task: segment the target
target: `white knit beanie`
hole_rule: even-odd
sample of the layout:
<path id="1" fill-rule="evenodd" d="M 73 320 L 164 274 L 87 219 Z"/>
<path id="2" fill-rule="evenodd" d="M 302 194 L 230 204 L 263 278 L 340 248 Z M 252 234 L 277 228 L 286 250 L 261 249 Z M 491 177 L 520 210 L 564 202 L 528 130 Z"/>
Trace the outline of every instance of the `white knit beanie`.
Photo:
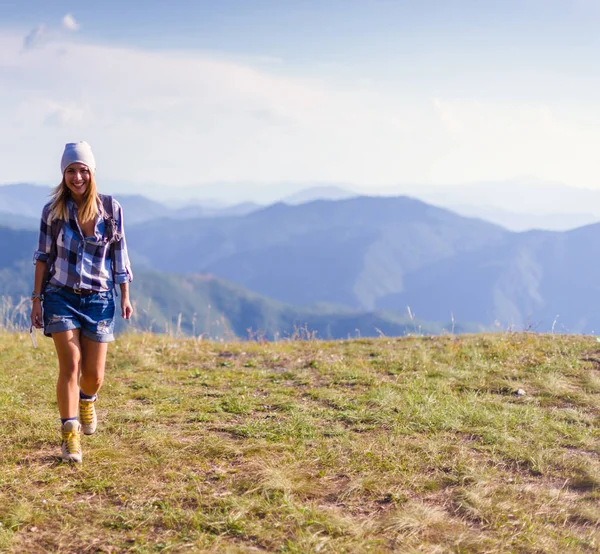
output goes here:
<path id="1" fill-rule="evenodd" d="M 66 144 L 61 161 L 61 173 L 63 174 L 69 165 L 75 163 L 81 163 L 86 165 L 94 174 L 96 170 L 96 162 L 90 146 L 87 142 L 83 141 L 75 143 L 70 143 Z"/>

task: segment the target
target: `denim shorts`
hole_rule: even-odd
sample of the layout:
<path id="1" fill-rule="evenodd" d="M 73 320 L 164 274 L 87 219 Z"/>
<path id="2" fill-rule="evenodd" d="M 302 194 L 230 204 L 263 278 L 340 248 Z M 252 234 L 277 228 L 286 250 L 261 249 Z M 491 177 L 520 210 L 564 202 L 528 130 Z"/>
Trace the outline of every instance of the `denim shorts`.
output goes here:
<path id="1" fill-rule="evenodd" d="M 95 293 L 88 295 L 80 295 L 67 288 L 48 285 L 44 292 L 43 309 L 44 331 L 45 336 L 69 330 L 80 329 L 81 334 L 96 342 L 109 342 L 114 341 L 114 328 L 115 306 L 112 290 Z"/>

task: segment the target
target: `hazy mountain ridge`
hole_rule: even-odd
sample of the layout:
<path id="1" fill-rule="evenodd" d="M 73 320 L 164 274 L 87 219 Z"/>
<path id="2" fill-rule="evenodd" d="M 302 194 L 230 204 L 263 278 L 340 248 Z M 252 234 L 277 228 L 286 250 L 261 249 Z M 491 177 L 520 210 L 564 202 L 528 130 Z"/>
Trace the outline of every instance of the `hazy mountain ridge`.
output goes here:
<path id="1" fill-rule="evenodd" d="M 134 268 L 135 278 L 130 294 L 136 307 L 136 315 L 132 325 L 141 330 L 202 335 L 214 338 L 283 338 L 295 335 L 302 336 L 314 332 L 319 338 L 346 338 L 350 336 L 377 336 L 381 334 L 395 336 L 418 332 L 441 333 L 445 325 L 411 320 L 406 314 L 401 315 L 376 312 L 361 312 L 338 306 L 297 307 L 274 301 L 249 291 L 240 286 L 209 275 L 174 275 Z M 0 228 L 0 249 L 7 255 L 0 258 L 0 299 L 5 298 L 2 312 L 13 322 L 27 327 L 28 301 L 20 311 L 14 309 L 22 300 L 28 298 L 32 288 L 34 267 L 31 261 L 38 233 Z M 453 329 L 457 332 L 480 329 L 476 325 L 460 325 Z M 118 332 L 124 330 L 128 325 L 117 316 L 116 324 Z M 450 330 L 451 322 L 445 328 Z"/>
<path id="2" fill-rule="evenodd" d="M 570 230 L 600 221 L 600 216 L 592 213 L 577 213 L 559 212 L 543 214 L 522 213 L 474 205 L 452 205 L 445 206 L 439 205 L 445 207 L 460 215 L 467 217 L 476 217 L 501 226 L 512 231 L 543 230 L 565 231 Z"/>
<path id="3" fill-rule="evenodd" d="M 52 189 L 51 187 L 23 183 L 0 186 L 0 212 L 17 216 L 19 215 L 32 218 L 39 220 L 43 206 L 48 202 Z"/>
<path id="4" fill-rule="evenodd" d="M 244 215 L 277 202 L 296 205 L 322 199 L 337 200 L 362 196 L 409 196 L 467 217 L 476 217 L 515 231 L 534 229 L 568 230 L 600 220 L 600 190 L 583 189 L 552 183 L 542 183 L 525 179 L 514 179 L 509 181 L 446 186 L 424 185 L 399 185 L 392 187 L 364 187 L 348 185 L 306 185 L 274 186 L 255 184 L 234 183 L 183 188 L 164 186 L 134 186 L 121 183 L 102 188 L 103 192 L 112 193 L 124 205 L 128 225 L 141 223 L 158 218 L 183 219 Z M 37 218 L 52 188 L 24 183 L 0 186 L 0 224 L 18 228 L 32 228 L 31 221 L 18 219 L 19 215 Z"/>
<path id="5" fill-rule="evenodd" d="M 242 216 L 185 220 L 155 220 L 152 225 L 131 225 L 128 231 L 129 250 L 137 273 L 147 270 L 181 274 L 176 286 L 191 287 L 192 274 L 211 274 L 263 297 L 272 299 L 298 313 L 341 315 L 336 309 L 312 310 L 306 307 L 326 303 L 347 306 L 356 315 L 377 311 L 406 314 L 407 305 L 423 321 L 476 322 L 486 328 L 498 321 L 501 328 L 514 327 L 573 332 L 594 332 L 600 328 L 593 301 L 600 291 L 600 271 L 596 265 L 600 250 L 600 223 L 565 232 L 534 231 L 515 233 L 477 219 L 463 217 L 410 198 L 360 197 L 336 201 L 317 201 L 295 206 L 279 203 Z M 38 240 L 35 232 L 2 230 L 0 242 L 6 260 L 16 262 L 24 250 L 28 262 Z M 172 317 L 170 304 L 160 312 Z"/>
<path id="6" fill-rule="evenodd" d="M 127 226 L 139 224 L 158 219 L 186 219 L 202 217 L 218 217 L 244 215 L 262 207 L 257 204 L 249 202 L 231 205 L 219 206 L 202 205 L 190 203 L 185 206 L 174 208 L 148 198 L 140 194 L 127 194 L 117 193 L 113 195 L 123 207 Z M 0 185 L 0 225 L 17 229 L 30 229 L 39 227 L 39 218 L 43 207 L 49 200 L 53 187 L 27 184 Z"/>
<path id="7" fill-rule="evenodd" d="M 255 212 L 245 217 L 173 222 L 161 221 L 151 229 L 131 229 L 130 235 L 135 244 L 134 250 L 155 269 L 180 273 L 213 273 L 257 292 L 291 304 L 304 305 L 319 302 L 331 302 L 348 305 L 356 309 L 373 309 L 379 296 L 403 291 L 403 280 L 406 273 L 462 251 L 474 250 L 499 240 L 508 232 L 503 229 L 476 219 L 465 218 L 410 198 L 361 197 L 339 201 L 317 201 L 297 206 L 277 204 Z"/>
<path id="8" fill-rule="evenodd" d="M 434 185 L 400 185 L 392 188 L 395 194 L 404 194 L 416 197 L 426 202 L 451 209 L 465 205 L 487 209 L 493 209 L 519 213 L 528 213 L 533 215 L 566 214 L 577 214 L 583 211 L 600 217 L 600 190 L 570 186 L 559 183 L 547 182 L 528 177 L 496 181 L 482 182 L 467 184 L 438 186 Z M 387 187 L 375 187 L 378 194 L 389 194 Z"/>
<path id="9" fill-rule="evenodd" d="M 39 229 L 40 223 L 40 219 L 39 215 L 36 217 L 28 216 L 0 211 L 0 226 L 6 228 L 26 230 L 35 230 Z"/>
<path id="10" fill-rule="evenodd" d="M 134 230 L 136 248 L 157 270 L 175 266 L 178 272 L 208 272 L 242 284 L 249 289 L 287 303 L 302 305 L 325 301 L 343 304 L 359 309 L 405 312 L 407 305 L 421 318 L 428 321 L 475 321 L 486 326 L 499 322 L 500 327 L 533 327 L 543 330 L 558 329 L 570 332 L 592 332 L 600 326 L 588 299 L 596 294 L 600 274 L 588 257 L 596 260 L 600 241 L 600 225 L 595 224 L 567 232 L 536 231 L 515 233 L 476 219 L 465 218 L 409 198 L 360 198 L 338 201 L 319 201 L 299 206 L 274 205 L 244 217 L 219 220 L 210 225 L 205 221 L 182 222 L 138 236 Z"/>
<path id="11" fill-rule="evenodd" d="M 288 196 L 283 197 L 281 201 L 286 204 L 293 205 L 301 204 L 318 200 L 340 200 L 360 196 L 360 194 L 354 191 L 335 186 L 324 186 L 320 187 L 311 187 Z"/>
<path id="12" fill-rule="evenodd" d="M 24 259 L 33 260 L 33 255 L 38 246 L 38 232 L 30 230 L 23 230 L 0 227 L 0 268 L 6 268 Z"/>
<path id="13" fill-rule="evenodd" d="M 458 320 L 473 320 L 490 324 L 497 319 L 504 328 L 513 324 L 519 328 L 527 327 L 547 331 L 554 328 L 558 331 L 590 333 L 600 331 L 600 316 L 596 310 L 594 300 L 600 294 L 600 268 L 597 263 L 600 252 L 600 224 L 594 224 L 567 232 L 534 231 L 509 235 L 500 243 L 480 251 L 468 253 L 425 267 L 410 275 L 407 281 L 407 293 L 392 295 L 381 299 L 376 306 L 391 310 L 400 309 L 408 303 L 420 318 L 440 317 L 444 314 L 451 314 Z"/>

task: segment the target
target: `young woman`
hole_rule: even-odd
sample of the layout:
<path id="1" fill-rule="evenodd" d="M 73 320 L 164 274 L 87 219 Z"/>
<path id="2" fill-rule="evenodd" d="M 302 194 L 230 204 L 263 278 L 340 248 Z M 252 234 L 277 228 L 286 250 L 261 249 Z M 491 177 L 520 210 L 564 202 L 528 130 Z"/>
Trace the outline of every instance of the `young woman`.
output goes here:
<path id="1" fill-rule="evenodd" d="M 129 283 L 133 279 L 124 235 L 122 207 L 113 199 L 97 193 L 94 175 L 97 166 L 88 142 L 66 144 L 61 162 L 62 180 L 52 194 L 52 199 L 42 210 L 38 250 L 34 254 L 35 272 L 31 316 L 32 326 L 44 329 L 44 334 L 53 338 L 59 365 L 59 373 L 56 390 L 59 411 L 62 423 L 62 460 L 82 462 L 81 433 L 94 434 L 97 423 L 95 404 L 98 391 L 103 383 L 108 342 L 113 341 L 115 306 L 112 289 L 119 284 L 121 316 L 129 320 L 133 312 L 129 297 Z"/>

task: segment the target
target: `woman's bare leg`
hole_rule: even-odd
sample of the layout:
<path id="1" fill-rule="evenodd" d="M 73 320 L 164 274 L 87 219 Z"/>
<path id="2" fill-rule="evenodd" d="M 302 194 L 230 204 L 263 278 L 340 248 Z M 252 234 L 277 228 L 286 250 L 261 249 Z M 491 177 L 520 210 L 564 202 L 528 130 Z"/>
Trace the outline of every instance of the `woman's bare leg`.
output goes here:
<path id="1" fill-rule="evenodd" d="M 81 370 L 80 387 L 83 393 L 89 396 L 95 395 L 102 385 L 104 378 L 106 358 L 108 347 L 108 343 L 103 343 L 94 341 L 82 335 L 80 338 L 82 355 Z"/>
<path id="2" fill-rule="evenodd" d="M 59 374 L 56 389 L 59 411 L 61 419 L 76 418 L 78 413 L 79 395 L 79 386 L 78 382 L 81 360 L 81 355 L 80 334 L 79 329 L 75 329 L 52 334 L 58 358 L 59 366 Z"/>

